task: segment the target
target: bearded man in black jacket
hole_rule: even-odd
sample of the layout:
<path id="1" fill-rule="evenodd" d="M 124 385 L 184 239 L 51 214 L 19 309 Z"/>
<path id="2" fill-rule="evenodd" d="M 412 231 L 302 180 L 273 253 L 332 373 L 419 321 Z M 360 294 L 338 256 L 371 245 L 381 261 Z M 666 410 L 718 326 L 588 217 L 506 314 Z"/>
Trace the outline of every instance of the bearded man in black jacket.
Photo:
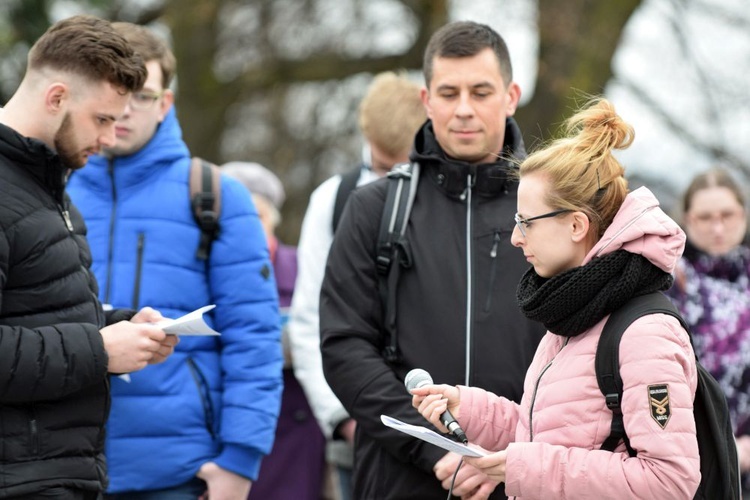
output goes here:
<path id="1" fill-rule="evenodd" d="M 29 499 L 50 498 L 70 500 L 97 499 L 107 484 L 103 452 L 104 427 L 109 411 L 108 373 L 127 373 L 166 359 L 178 340 L 151 323 L 164 319 L 158 312 L 147 307 L 138 312 L 121 310 L 104 312 L 97 298 L 97 284 L 89 269 L 91 261 L 83 220 L 64 191 L 68 172 L 86 165 L 87 156 L 115 143 L 114 122 L 124 111 L 132 92 L 140 89 L 147 75 L 144 63 L 108 22 L 91 16 L 77 16 L 56 23 L 31 47 L 26 74 L 17 91 L 0 113 L 0 441 L 0 498 Z"/>
<path id="2" fill-rule="evenodd" d="M 354 499 L 442 499 L 460 459 L 457 455 L 383 426 L 381 413 L 419 426 L 425 422 L 413 408 L 402 380 L 411 368 L 425 368 L 437 383 L 477 385 L 518 402 L 521 398 L 525 373 L 544 330 L 524 317 L 515 301 L 516 286 L 527 267 L 522 254 L 510 244 L 516 208 L 516 162 L 526 156 L 519 129 L 512 118 L 520 97 L 520 88 L 513 80 L 509 54 L 503 39 L 488 26 L 472 22 L 455 22 L 434 33 L 424 56 L 425 87 L 421 95 L 429 118 L 416 137 L 410 160 L 420 165 L 421 177 L 405 237 L 411 252 L 411 266 L 401 269 L 396 289 L 388 292 L 396 295 L 396 356 L 386 358 L 383 349 L 394 342 L 384 325 L 376 264 L 378 233 L 389 180 L 384 179 L 356 190 L 349 199 L 330 251 L 320 301 L 321 345 L 326 380 L 357 424 L 355 443 Z M 473 499 L 504 498 L 503 489 L 474 467 L 461 466 L 452 493 Z"/>

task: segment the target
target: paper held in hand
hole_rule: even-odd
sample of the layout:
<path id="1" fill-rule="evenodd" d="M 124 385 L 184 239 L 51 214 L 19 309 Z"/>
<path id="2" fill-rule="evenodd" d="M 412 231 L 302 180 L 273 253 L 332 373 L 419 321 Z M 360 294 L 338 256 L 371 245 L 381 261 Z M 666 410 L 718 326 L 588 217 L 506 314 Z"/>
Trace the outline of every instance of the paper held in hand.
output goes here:
<path id="1" fill-rule="evenodd" d="M 488 456 L 488 452 L 480 449 L 473 448 L 458 442 L 449 439 L 425 427 L 408 424 L 394 418 L 385 415 L 381 415 L 381 420 L 385 425 L 435 445 L 444 449 L 458 454 L 463 456 L 476 457 Z"/>
<path id="2" fill-rule="evenodd" d="M 204 335 L 209 336 L 219 336 L 220 333 L 210 328 L 203 318 L 203 314 L 215 308 L 215 305 L 208 305 L 175 319 L 166 319 L 155 324 L 160 327 L 165 333 L 170 334 L 198 336 Z"/>

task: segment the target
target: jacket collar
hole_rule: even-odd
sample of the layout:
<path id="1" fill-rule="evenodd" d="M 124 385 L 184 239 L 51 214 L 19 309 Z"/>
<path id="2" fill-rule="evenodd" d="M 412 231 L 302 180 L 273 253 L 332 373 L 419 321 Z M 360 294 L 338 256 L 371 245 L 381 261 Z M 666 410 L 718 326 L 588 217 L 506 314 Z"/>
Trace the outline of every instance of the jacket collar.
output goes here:
<path id="1" fill-rule="evenodd" d="M 432 122 L 428 120 L 416 135 L 413 153 L 409 156 L 411 160 L 419 163 L 428 178 L 432 179 L 445 194 L 452 198 L 459 198 L 466 190 L 469 175 L 472 175 L 474 192 L 480 196 L 490 198 L 508 192 L 517 181 L 518 163 L 526 157 L 526 152 L 519 128 L 513 118 L 506 118 L 505 138 L 503 148 L 499 153 L 497 161 L 491 163 L 473 164 L 449 158 L 435 138 Z"/>
<path id="2" fill-rule="evenodd" d="M 151 177 L 159 172 L 162 167 L 166 167 L 181 159 L 189 159 L 190 153 L 182 138 L 182 133 L 173 107 L 158 127 L 154 135 L 145 146 L 131 155 L 111 158 L 104 155 L 95 155 L 91 157 L 87 166 L 75 174 L 84 182 L 92 184 L 100 189 L 108 189 L 112 182 L 112 178 L 109 173 L 110 167 L 116 168 L 115 181 L 117 188 L 128 187 L 149 181 Z"/>
<path id="3" fill-rule="evenodd" d="M 45 189 L 49 191 L 58 203 L 62 204 L 68 169 L 63 166 L 57 154 L 43 142 L 37 139 L 24 136 L 4 124 L 0 124 L 0 153 L 27 172 L 41 184 Z"/>

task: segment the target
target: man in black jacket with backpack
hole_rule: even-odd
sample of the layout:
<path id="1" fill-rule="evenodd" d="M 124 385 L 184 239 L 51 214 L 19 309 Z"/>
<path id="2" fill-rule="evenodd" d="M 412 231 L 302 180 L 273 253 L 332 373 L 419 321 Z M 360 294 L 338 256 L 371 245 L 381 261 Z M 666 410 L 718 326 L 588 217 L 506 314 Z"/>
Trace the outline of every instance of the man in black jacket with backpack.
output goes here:
<path id="1" fill-rule="evenodd" d="M 515 162 L 526 155 L 522 139 L 513 118 L 521 93 L 513 81 L 509 55 L 503 39 L 488 26 L 472 22 L 455 22 L 434 34 L 425 53 L 424 71 L 427 88 L 421 92 L 429 120 L 417 134 L 410 159 L 420 172 L 410 216 L 394 262 L 383 265 L 383 250 L 378 248 L 381 219 L 392 179 L 383 179 L 355 191 L 347 204 L 331 248 L 321 294 L 321 346 L 326 380 L 356 422 L 354 497 L 360 499 L 440 498 L 450 486 L 459 456 L 383 426 L 381 413 L 419 426 L 424 424 L 402 382 L 411 368 L 427 369 L 436 383 L 476 385 L 518 402 L 522 394 L 524 375 L 544 330 L 524 317 L 515 302 L 515 289 L 526 267 L 522 254 L 509 244 L 516 204 Z M 453 494 L 475 498 L 503 498 L 502 488 L 474 468 L 464 465 L 457 474 Z"/>

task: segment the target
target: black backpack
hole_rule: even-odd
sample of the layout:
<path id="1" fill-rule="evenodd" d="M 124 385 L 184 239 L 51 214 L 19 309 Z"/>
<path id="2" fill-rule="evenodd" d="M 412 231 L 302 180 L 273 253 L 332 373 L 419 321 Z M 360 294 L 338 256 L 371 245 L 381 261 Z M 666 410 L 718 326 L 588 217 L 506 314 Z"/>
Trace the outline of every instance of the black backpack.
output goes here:
<path id="1" fill-rule="evenodd" d="M 415 162 L 395 165 L 387 175 L 389 180 L 386 198 L 382 213 L 378 237 L 376 262 L 378 274 L 378 285 L 383 311 L 384 324 L 388 338 L 383 350 L 383 354 L 386 360 L 392 362 L 398 359 L 397 337 L 395 324 L 396 316 L 396 289 L 401 269 L 411 267 L 411 252 L 408 242 L 404 236 L 416 193 L 419 177 L 419 164 Z M 358 168 L 343 175 L 334 204 L 333 222 L 333 230 L 336 230 L 341 214 L 350 194 L 355 189 L 362 167 Z M 401 265 L 392 266 L 392 262 L 397 262 Z"/>
<path id="2" fill-rule="evenodd" d="M 701 483 L 695 495 L 696 499 L 724 500 L 741 498 L 738 456 L 725 395 L 717 382 L 698 361 L 696 356 L 698 380 L 694 403 L 694 413 L 700 457 Z M 678 319 L 693 341 L 689 328 L 673 304 L 663 293 L 655 292 L 634 298 L 610 316 L 605 325 L 596 351 L 595 366 L 598 384 L 605 398 L 607 406 L 613 413 L 611 433 L 600 449 L 614 451 L 620 441 L 624 442 L 631 457 L 636 455 L 625 432 L 620 404 L 623 388 L 619 370 L 619 344 L 625 330 L 633 321 L 644 315 L 660 313 L 671 315 Z"/>
<path id="3" fill-rule="evenodd" d="M 191 162 L 189 180 L 190 201 L 194 217 L 201 231 L 201 236 L 198 248 L 196 252 L 196 258 L 206 261 L 209 257 L 213 241 L 218 237 L 220 228 L 219 221 L 221 206 L 221 195 L 220 172 L 217 166 L 197 157 L 192 157 Z"/>
<path id="4" fill-rule="evenodd" d="M 334 209 L 332 219 L 332 228 L 334 234 L 336 231 L 345 205 L 351 193 L 357 186 L 357 184 L 361 175 L 363 166 L 361 165 L 342 175 L 341 181 L 338 188 L 334 204 Z"/>

